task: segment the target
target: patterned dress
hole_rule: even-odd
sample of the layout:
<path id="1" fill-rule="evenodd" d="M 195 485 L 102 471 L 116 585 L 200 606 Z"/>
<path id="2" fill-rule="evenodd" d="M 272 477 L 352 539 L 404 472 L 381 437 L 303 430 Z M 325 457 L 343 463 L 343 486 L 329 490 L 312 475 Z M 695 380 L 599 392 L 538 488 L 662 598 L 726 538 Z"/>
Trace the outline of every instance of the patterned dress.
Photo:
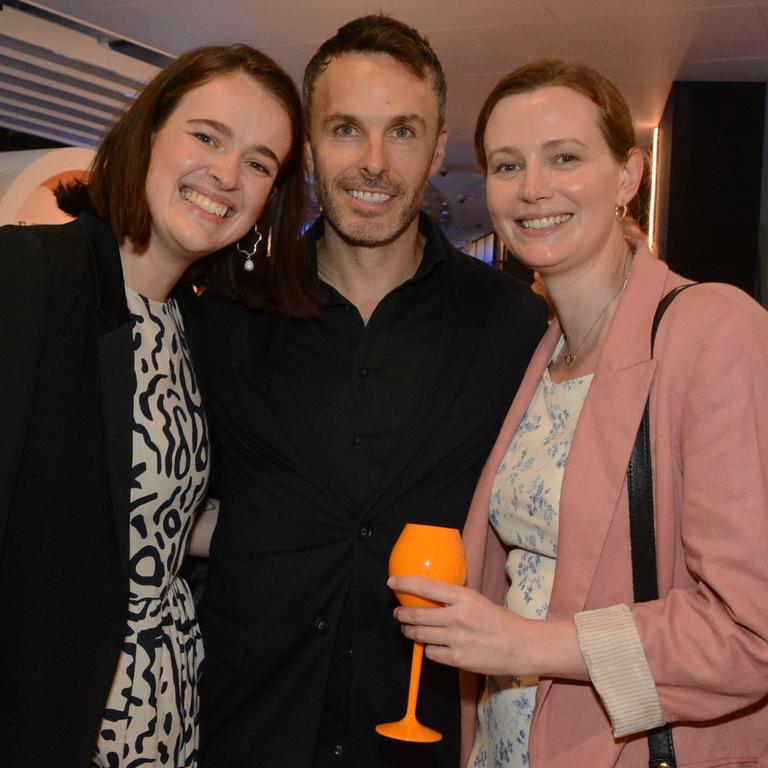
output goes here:
<path id="1" fill-rule="evenodd" d="M 92 762 L 92 768 L 137 768 L 141 766 L 195 767 L 197 760 L 197 675 L 202 656 L 200 634 L 188 585 L 178 575 L 194 515 L 205 494 L 208 477 L 208 443 L 207 428 L 177 306 L 172 299 L 164 303 L 152 301 L 126 287 L 127 303 L 133 319 L 134 358 L 137 382 L 134 405 L 130 532 L 130 598 L 126 634 Z"/>
<path id="2" fill-rule="evenodd" d="M 511 585 L 505 600 L 506 607 L 527 618 L 546 619 L 553 582 L 557 552 L 560 492 L 564 469 L 577 421 L 590 386 L 592 375 L 553 384 L 546 369 L 538 388 L 497 472 L 490 500 L 489 519 L 503 542 L 511 547 L 507 560 L 506 571 Z M 528 757 L 528 739 L 536 695 L 537 678 L 532 676 L 491 677 L 486 678 L 486 686 L 478 704 L 479 726 L 469 763 L 472 768 L 526 768 L 530 765 Z"/>

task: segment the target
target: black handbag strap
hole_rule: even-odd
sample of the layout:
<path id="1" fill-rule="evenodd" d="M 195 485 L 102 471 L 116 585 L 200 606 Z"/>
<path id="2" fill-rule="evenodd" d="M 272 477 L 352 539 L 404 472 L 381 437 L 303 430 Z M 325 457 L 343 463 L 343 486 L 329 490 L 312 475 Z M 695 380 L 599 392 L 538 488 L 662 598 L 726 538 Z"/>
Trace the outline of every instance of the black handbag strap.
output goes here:
<path id="1" fill-rule="evenodd" d="M 649 403 L 647 400 L 627 470 L 634 602 L 645 602 L 658 598 L 651 453 L 650 435 Z M 649 768 L 677 768 L 671 727 L 664 726 L 648 732 L 649 756 Z M 652 324 L 650 352 L 652 357 L 656 333 L 665 311 L 678 294 L 693 284 L 685 284 L 673 289 L 663 297 L 658 306 Z"/>

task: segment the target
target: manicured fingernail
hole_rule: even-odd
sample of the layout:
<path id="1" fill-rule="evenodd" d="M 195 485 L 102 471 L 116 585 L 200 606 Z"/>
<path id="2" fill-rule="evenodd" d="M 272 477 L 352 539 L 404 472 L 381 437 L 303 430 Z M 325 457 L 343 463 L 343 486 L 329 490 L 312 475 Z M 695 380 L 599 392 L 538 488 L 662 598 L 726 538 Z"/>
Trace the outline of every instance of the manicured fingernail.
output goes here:
<path id="1" fill-rule="evenodd" d="M 388 587 L 392 587 L 394 580 L 391 576 L 387 581 L 387 585 Z"/>

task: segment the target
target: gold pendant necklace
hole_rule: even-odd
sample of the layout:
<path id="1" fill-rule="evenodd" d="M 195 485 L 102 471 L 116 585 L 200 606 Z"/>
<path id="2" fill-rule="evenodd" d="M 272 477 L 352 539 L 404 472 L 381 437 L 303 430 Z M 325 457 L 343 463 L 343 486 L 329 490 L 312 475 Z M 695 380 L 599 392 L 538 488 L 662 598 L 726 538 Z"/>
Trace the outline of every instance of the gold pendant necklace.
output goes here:
<path id="1" fill-rule="evenodd" d="M 600 320 L 604 315 L 608 308 L 623 291 L 627 285 L 631 272 L 631 262 L 630 266 L 626 273 L 624 281 L 606 304 L 598 315 L 577 347 L 572 353 L 565 353 L 563 357 L 564 366 L 571 366 L 575 361 L 578 354 L 585 343 L 590 336 Z"/>

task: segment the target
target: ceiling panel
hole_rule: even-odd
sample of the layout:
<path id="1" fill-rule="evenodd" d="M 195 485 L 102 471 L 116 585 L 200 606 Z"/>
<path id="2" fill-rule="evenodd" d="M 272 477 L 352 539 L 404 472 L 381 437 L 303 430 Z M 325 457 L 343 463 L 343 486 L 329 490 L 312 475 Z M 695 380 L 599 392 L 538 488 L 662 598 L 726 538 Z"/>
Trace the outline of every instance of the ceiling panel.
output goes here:
<path id="1" fill-rule="evenodd" d="M 768 81 L 768 58 L 764 57 L 756 59 L 737 59 L 702 61 L 683 64 L 677 76 L 677 80 L 736 82 L 763 82 Z"/>
<path id="2" fill-rule="evenodd" d="M 511 19 L 518 23 L 535 22 L 545 24 L 551 20 L 553 15 L 546 3 L 539 0 L 484 0 L 479 4 L 475 2 L 447 2 L 443 0 L 390 0 L 386 3 L 367 3 L 373 12 L 379 11 L 390 12 L 418 29 L 425 31 L 430 38 L 434 31 L 442 29 L 469 28 L 476 26 L 491 26 L 508 23 Z"/>
<path id="3" fill-rule="evenodd" d="M 4 4 L 0 9 L 0 125 L 79 146 L 94 146 L 114 119 L 145 81 L 157 71 L 155 67 L 113 51 L 98 34 L 87 34 Z"/>
<path id="4" fill-rule="evenodd" d="M 713 9 L 701 13 L 696 33 L 689 46 L 686 55 L 687 61 L 725 59 L 732 58 L 737 51 L 737 59 L 768 57 L 768 32 L 759 8 L 753 5 L 723 9 Z"/>
<path id="5" fill-rule="evenodd" d="M 543 0 L 547 6 L 556 16 L 571 18 L 575 17 L 606 16 L 612 17 L 641 12 L 648 13 L 684 10 L 690 10 L 755 6 L 755 0 L 646 0 L 642 2 L 614 0 L 550 0 Z"/>
<path id="6" fill-rule="evenodd" d="M 310 41 L 315 47 L 351 18 L 368 13 L 389 13 L 428 33 L 432 29 L 498 24 L 514 19 L 519 22 L 535 21 L 545 23 L 553 14 L 542 0 L 482 0 L 478 3 L 437 0 L 389 0 L 385 3 L 374 0 L 335 0 L 328 2 L 313 0 L 291 0 L 285 4 L 261 0 L 222 0 L 218 3 L 204 2 L 192 3 L 188 0 L 127 0 L 51 0 L 44 5 L 84 18 L 128 36 L 177 53 L 194 46 L 220 41 L 246 40 L 253 45 L 271 47 Z M 179 21 L 190 17 L 190 8 L 194 8 L 194 23 L 179 25 Z M 146 23 L 146 19 L 160 21 L 160 25 Z"/>
<path id="7" fill-rule="evenodd" d="M 479 28 L 464 30 L 443 30 L 433 33 L 432 38 L 439 51 L 449 52 L 444 64 L 449 78 L 486 73 L 500 75 L 521 64 L 542 56 L 556 56 L 585 62 L 597 67 L 616 78 L 641 78 L 652 79 L 673 77 L 683 58 L 688 44 L 695 31 L 696 23 L 686 12 L 647 15 L 643 17 L 627 16 L 616 19 L 605 17 L 554 21 L 547 25 L 547 35 L 536 34 L 539 26 L 533 24 L 509 25 L 495 28 L 494 34 Z"/>
<path id="8" fill-rule="evenodd" d="M 760 11 L 763 19 L 763 24 L 768 31 L 768 1 L 764 4 L 757 5 Z"/>

